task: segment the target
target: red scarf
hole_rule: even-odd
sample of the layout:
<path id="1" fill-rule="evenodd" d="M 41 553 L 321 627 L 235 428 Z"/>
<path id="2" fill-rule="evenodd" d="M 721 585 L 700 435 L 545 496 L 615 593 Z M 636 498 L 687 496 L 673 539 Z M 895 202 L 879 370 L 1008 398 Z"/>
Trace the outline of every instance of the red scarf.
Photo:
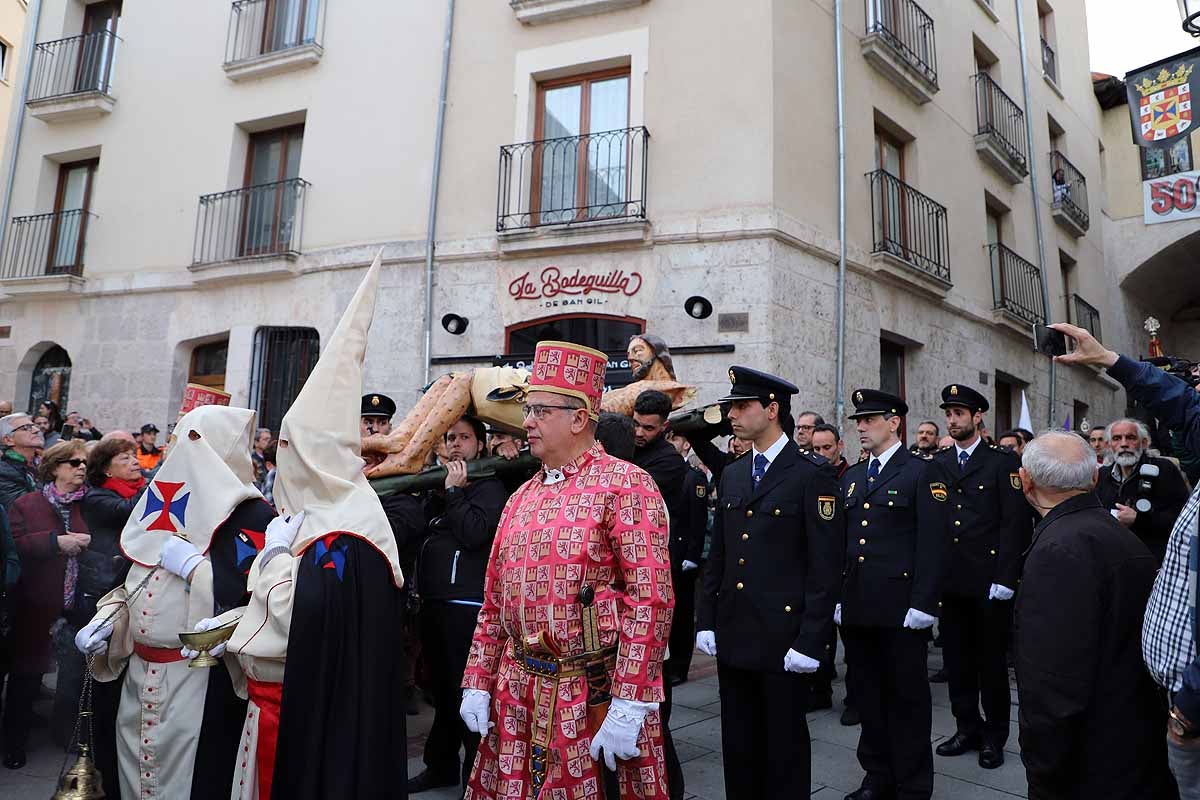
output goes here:
<path id="1" fill-rule="evenodd" d="M 109 477 L 98 487 L 111 490 L 119 494 L 122 498 L 127 500 L 135 496 L 145 485 L 145 481 L 144 477 L 140 477 L 134 481 Z"/>

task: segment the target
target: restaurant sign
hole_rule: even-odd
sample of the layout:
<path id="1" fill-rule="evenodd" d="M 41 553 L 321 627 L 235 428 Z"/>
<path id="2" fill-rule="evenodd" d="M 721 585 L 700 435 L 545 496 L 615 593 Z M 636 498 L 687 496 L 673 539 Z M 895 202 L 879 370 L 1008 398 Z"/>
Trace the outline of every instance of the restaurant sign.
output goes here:
<path id="1" fill-rule="evenodd" d="M 578 313 L 601 314 L 619 317 L 645 318 L 653 296 L 653 270 L 649 268 L 648 258 L 634 258 L 632 262 L 578 266 L 555 263 L 531 267 L 527 263 L 520 266 L 502 266 L 497 270 L 499 307 L 504 324 L 508 326 L 544 317 Z"/>

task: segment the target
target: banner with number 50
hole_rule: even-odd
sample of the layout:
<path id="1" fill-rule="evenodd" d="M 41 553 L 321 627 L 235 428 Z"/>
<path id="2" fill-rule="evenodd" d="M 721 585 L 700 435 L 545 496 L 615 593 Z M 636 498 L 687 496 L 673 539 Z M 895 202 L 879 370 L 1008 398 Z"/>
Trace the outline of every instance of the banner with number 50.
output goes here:
<path id="1" fill-rule="evenodd" d="M 1144 220 L 1146 224 L 1152 224 L 1200 218 L 1200 199 L 1197 194 L 1200 187 L 1200 172 L 1190 171 L 1143 182 L 1144 198 Z"/>

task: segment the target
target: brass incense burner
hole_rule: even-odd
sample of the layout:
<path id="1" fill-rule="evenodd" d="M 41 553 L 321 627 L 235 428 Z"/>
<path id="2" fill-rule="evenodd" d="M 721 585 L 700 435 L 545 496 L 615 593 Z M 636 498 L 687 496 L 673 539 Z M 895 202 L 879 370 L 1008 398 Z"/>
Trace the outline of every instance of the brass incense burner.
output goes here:
<path id="1" fill-rule="evenodd" d="M 218 665 L 221 661 L 208 652 L 221 643 L 229 641 L 232 637 L 241 618 L 206 631 L 196 632 L 182 632 L 178 634 L 180 640 L 185 647 L 199 651 L 199 655 L 190 661 L 189 668 L 206 668 Z"/>

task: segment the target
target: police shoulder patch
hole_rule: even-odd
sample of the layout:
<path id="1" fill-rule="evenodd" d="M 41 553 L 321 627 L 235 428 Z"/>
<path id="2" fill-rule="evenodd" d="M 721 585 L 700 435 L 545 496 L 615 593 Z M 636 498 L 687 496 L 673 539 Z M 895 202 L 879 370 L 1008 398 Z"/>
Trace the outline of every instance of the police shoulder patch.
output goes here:
<path id="1" fill-rule="evenodd" d="M 1010 473 L 1009 475 L 1010 483 L 1014 489 L 1019 490 L 1021 489 L 1021 484 L 1020 480 L 1019 473 Z"/>
<path id="2" fill-rule="evenodd" d="M 818 496 L 818 513 L 822 520 L 831 521 L 834 517 L 836 505 L 836 498 L 833 496 Z"/>
<path id="3" fill-rule="evenodd" d="M 703 498 L 707 496 L 707 487 L 703 485 L 697 485 L 695 488 L 696 493 L 696 497 Z"/>
<path id="4" fill-rule="evenodd" d="M 946 484 L 941 482 L 934 482 L 929 485 L 930 491 L 933 498 L 939 502 L 946 502 L 948 495 L 948 490 Z"/>

